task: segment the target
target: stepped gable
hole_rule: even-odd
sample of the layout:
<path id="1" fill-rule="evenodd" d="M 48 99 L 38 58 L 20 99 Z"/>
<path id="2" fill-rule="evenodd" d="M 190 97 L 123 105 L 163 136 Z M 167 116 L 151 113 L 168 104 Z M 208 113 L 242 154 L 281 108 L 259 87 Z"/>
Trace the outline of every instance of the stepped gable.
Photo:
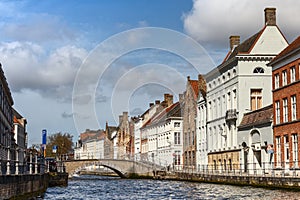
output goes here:
<path id="1" fill-rule="evenodd" d="M 271 123 L 272 122 L 273 114 L 273 106 L 272 104 L 270 105 L 257 110 L 244 114 L 243 118 L 239 126 L 238 125 L 239 130 L 241 128 L 251 127 L 255 125 L 267 123 Z"/>

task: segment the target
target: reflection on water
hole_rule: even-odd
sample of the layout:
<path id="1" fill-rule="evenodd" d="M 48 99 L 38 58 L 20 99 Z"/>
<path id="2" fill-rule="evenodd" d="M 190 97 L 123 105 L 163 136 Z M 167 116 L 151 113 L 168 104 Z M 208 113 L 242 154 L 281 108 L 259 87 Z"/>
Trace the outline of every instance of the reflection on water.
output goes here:
<path id="1" fill-rule="evenodd" d="M 49 188 L 45 194 L 44 199 L 67 199 L 84 200 L 107 199 L 151 199 L 155 200 L 159 199 L 163 200 L 184 199 L 215 199 L 219 200 L 232 199 L 240 200 L 238 199 L 249 200 L 257 199 L 261 200 L 276 199 L 281 200 L 286 199 L 290 200 L 295 199 L 300 199 L 300 193 L 278 190 L 269 190 L 260 188 L 248 187 L 243 187 L 224 185 L 184 182 L 185 181 L 171 181 L 149 180 L 143 180 L 121 179 L 117 177 L 91 176 L 86 175 L 70 180 L 68 187 L 61 187 Z"/>

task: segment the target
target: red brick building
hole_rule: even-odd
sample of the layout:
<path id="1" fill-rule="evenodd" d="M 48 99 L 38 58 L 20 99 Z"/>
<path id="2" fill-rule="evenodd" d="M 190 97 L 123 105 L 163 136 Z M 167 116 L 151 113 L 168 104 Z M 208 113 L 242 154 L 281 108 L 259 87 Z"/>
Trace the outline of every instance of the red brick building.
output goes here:
<path id="1" fill-rule="evenodd" d="M 275 159 L 275 168 L 283 168 L 287 170 L 297 168 L 299 168 L 299 153 L 300 119 L 300 37 L 299 37 L 294 41 L 285 49 L 268 64 L 272 66 L 273 107 L 273 124 Z"/>

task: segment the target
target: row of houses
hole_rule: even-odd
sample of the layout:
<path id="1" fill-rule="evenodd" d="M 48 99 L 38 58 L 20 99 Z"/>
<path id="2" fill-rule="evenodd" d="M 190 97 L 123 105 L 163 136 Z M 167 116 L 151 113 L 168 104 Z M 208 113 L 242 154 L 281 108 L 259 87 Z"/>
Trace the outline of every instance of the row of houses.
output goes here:
<path id="1" fill-rule="evenodd" d="M 26 130 L 27 120 L 13 108 L 13 100 L 1 63 L 0 65 L 0 175 L 5 174 L 18 174 L 27 173 L 27 144 L 28 138 Z"/>
<path id="2" fill-rule="evenodd" d="M 262 173 L 267 169 L 282 169 L 289 170 L 297 168 L 299 164 L 299 152 L 298 148 L 300 121 L 299 90 L 300 76 L 299 60 L 300 38 L 289 45 L 276 23 L 276 8 L 271 8 L 264 9 L 265 19 L 264 25 L 261 30 L 242 42 L 240 42 L 240 36 L 234 35 L 229 37 L 229 51 L 222 63 L 206 74 L 199 74 L 197 80 L 192 80 L 188 75 L 185 91 L 179 95 L 179 102 L 173 102 L 173 95 L 165 93 L 163 101 L 155 100 L 142 115 L 129 118 L 127 111 L 120 116 L 119 126 L 115 127 L 106 126 L 106 130 L 99 130 L 98 137 L 107 142 L 106 146 L 112 153 L 102 154 L 103 158 L 126 159 L 132 158 L 150 162 L 178 169 L 213 170 L 238 170 L 253 173 Z M 83 133 L 75 150 L 75 158 L 89 158 L 89 154 L 83 153 L 84 147 L 88 153 L 88 141 L 93 141 L 92 137 L 85 142 L 84 136 L 88 133 Z"/>

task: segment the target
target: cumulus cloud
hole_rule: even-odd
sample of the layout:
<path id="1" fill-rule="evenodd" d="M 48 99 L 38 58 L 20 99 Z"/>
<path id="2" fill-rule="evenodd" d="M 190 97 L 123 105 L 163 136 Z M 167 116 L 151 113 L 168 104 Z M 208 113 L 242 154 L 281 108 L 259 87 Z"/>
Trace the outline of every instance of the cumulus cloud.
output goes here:
<path id="1" fill-rule="evenodd" d="M 191 11 L 183 16 L 184 26 L 185 31 L 203 45 L 208 46 L 214 49 L 223 48 L 229 48 L 229 43 L 228 39 L 230 35 L 240 35 L 242 40 L 242 41 L 260 30 L 264 25 L 264 9 L 267 7 L 273 7 L 277 8 L 277 23 L 289 41 L 293 40 L 296 36 L 300 34 L 298 27 L 300 20 L 300 15 L 298 11 L 300 4 L 298 0 L 277 1 L 261 0 L 246 0 L 242 1 L 236 0 L 229 0 L 225 2 L 221 0 L 195 0 Z"/>
<path id="2" fill-rule="evenodd" d="M 58 48 L 52 52 L 48 53 L 46 51 L 42 46 L 29 42 L 4 42 L 0 44 L 0 61 L 7 77 L 8 78 L 10 87 L 13 92 L 21 92 L 24 90 L 30 90 L 37 91 L 42 95 L 53 98 L 55 98 L 60 101 L 69 101 L 71 98 L 71 94 L 75 76 L 77 71 L 88 52 L 84 49 L 73 46 L 65 46 Z"/>

